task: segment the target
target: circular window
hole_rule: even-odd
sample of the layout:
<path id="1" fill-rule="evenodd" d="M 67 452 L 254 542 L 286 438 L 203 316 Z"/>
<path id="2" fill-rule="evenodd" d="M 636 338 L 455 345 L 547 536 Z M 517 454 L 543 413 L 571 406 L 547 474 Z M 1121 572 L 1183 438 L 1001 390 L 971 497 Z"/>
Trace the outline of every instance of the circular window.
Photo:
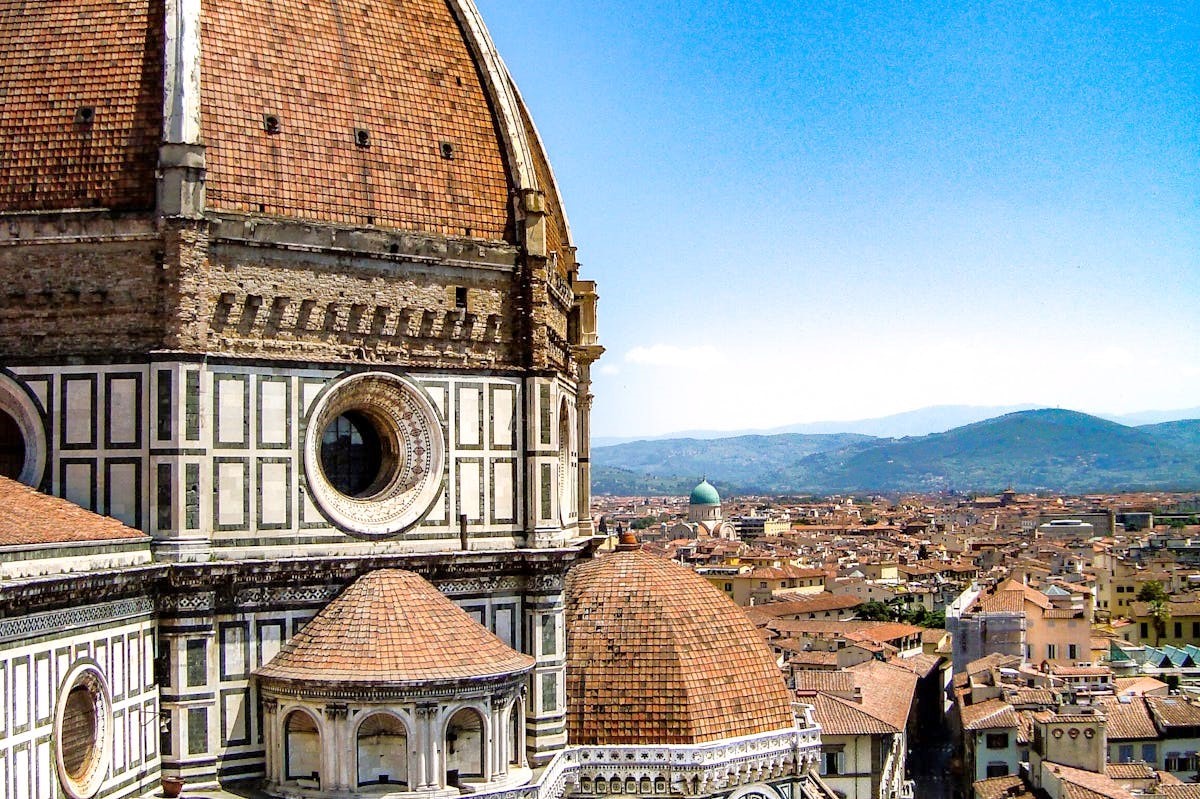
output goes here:
<path id="1" fill-rule="evenodd" d="M 308 485 L 315 503 L 334 524 L 352 533 L 370 537 L 390 536 L 414 524 L 424 515 L 441 490 L 444 467 L 444 443 L 440 418 L 425 393 L 404 379 L 386 373 L 364 373 L 336 382 L 319 398 L 310 415 L 306 434 L 305 463 Z"/>
<path id="2" fill-rule="evenodd" d="M 106 774 L 112 735 L 111 710 L 111 696 L 105 679 L 93 663 L 85 661 L 72 668 L 64 680 L 56 711 L 55 724 L 56 764 L 59 778 L 65 792 L 74 799 L 87 799 L 98 792 Z"/>
<path id="3" fill-rule="evenodd" d="M 45 432 L 39 409 L 24 387 L 7 375 L 0 374 L 0 474 L 35 487 L 41 482 L 45 466 L 46 451 Z"/>

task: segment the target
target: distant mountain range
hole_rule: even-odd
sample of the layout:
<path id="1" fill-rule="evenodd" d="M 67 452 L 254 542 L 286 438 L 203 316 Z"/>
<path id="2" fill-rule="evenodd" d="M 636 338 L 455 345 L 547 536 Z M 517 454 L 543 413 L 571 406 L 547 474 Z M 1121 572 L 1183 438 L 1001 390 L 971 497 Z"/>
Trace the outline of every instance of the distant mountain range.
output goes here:
<path id="1" fill-rule="evenodd" d="M 795 424 L 773 428 L 724 431 L 706 430 L 688 430 L 653 436 L 593 436 L 592 447 L 608 446 L 639 441 L 651 441 L 673 439 L 722 439 L 752 435 L 771 435 L 783 433 L 822 434 L 852 433 L 876 437 L 895 438 L 906 436 L 920 436 L 947 431 L 954 428 L 1016 412 L 1046 407 L 1035 404 L 1000 406 L 937 405 L 880 417 L 845 421 L 827 421 Z M 1186 409 L 1145 411 L 1126 414 L 1095 413 L 1096 417 L 1130 426 L 1200 418 L 1200 406 Z"/>
<path id="2" fill-rule="evenodd" d="M 1012 412 L 926 435 L 897 438 L 872 436 L 859 432 L 744 435 L 716 439 L 678 438 L 593 447 L 592 454 L 594 494 L 685 494 L 703 476 L 727 493 L 781 493 L 995 491 L 1010 487 L 1023 491 L 1043 490 L 1070 493 L 1094 491 L 1200 489 L 1200 419 L 1131 426 L 1069 410 L 1043 409 Z"/>

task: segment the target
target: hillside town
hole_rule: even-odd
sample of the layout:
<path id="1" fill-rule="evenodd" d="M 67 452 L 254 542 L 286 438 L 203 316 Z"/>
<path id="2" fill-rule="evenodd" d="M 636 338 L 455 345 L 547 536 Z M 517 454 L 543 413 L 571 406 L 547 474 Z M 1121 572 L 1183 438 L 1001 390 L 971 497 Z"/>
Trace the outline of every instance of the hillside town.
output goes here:
<path id="1" fill-rule="evenodd" d="M 593 511 L 599 531 L 615 537 L 632 530 L 646 552 L 687 565 L 744 609 L 770 647 L 797 701 L 810 704 L 822 731 L 821 775 L 840 797 L 1062 797 L 1200 797 L 1200 494 L 1025 495 L 1009 490 L 996 495 L 792 498 L 741 497 L 725 502 L 706 479 L 687 497 L 594 497 Z"/>

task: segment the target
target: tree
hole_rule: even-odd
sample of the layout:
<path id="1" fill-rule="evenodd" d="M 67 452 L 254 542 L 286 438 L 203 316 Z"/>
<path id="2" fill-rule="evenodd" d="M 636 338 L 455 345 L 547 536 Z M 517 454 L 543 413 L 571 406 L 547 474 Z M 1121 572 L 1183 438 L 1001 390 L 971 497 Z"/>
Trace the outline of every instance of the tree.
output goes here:
<path id="1" fill-rule="evenodd" d="M 1146 602 L 1163 601 L 1168 601 L 1168 595 L 1161 581 L 1155 580 L 1150 580 L 1143 583 L 1139 588 L 1136 598 L 1137 600 Z"/>
<path id="2" fill-rule="evenodd" d="M 892 613 L 890 608 L 882 602 L 872 600 L 861 605 L 856 614 L 861 620 L 880 621 L 892 621 Z"/>
<path id="3" fill-rule="evenodd" d="M 1166 626 L 1171 617 L 1171 612 L 1168 594 L 1160 581 L 1152 580 L 1142 584 L 1136 596 L 1137 600 L 1148 603 L 1147 614 L 1153 624 L 1155 632 L 1155 646 L 1158 646 L 1166 631 Z"/>

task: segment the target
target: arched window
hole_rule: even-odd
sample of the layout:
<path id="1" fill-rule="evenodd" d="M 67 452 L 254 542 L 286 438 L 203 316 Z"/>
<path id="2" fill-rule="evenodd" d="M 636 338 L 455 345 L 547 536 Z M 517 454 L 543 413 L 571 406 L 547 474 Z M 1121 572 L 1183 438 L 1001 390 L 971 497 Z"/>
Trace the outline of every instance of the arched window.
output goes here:
<path id="1" fill-rule="evenodd" d="M 378 712 L 364 720 L 358 727 L 356 751 L 357 755 L 357 782 L 359 786 L 370 785 L 408 785 L 408 743 L 407 730 L 402 722 L 394 716 Z"/>
<path id="2" fill-rule="evenodd" d="M 482 779 L 484 775 L 485 755 L 484 725 L 482 716 L 476 710 L 465 708 L 455 713 L 447 723 L 445 741 L 446 779 L 447 785 L 455 785 L 462 779 Z"/>
<path id="3" fill-rule="evenodd" d="M 559 455 L 558 460 L 559 516 L 561 524 L 566 525 L 577 519 L 577 506 L 575 470 L 577 466 L 577 456 L 574 450 L 574 439 L 570 407 L 565 398 L 560 402 L 559 417 Z"/>
<path id="4" fill-rule="evenodd" d="M 524 702 L 519 697 L 513 701 L 510 709 L 509 740 L 509 763 L 514 766 L 521 766 L 523 762 L 522 741 L 522 728 L 524 724 Z"/>
<path id="5" fill-rule="evenodd" d="M 311 781 L 320 784 L 321 753 L 320 733 L 314 718 L 306 712 L 294 709 L 287 717 L 284 724 L 284 771 L 285 781 Z"/>

